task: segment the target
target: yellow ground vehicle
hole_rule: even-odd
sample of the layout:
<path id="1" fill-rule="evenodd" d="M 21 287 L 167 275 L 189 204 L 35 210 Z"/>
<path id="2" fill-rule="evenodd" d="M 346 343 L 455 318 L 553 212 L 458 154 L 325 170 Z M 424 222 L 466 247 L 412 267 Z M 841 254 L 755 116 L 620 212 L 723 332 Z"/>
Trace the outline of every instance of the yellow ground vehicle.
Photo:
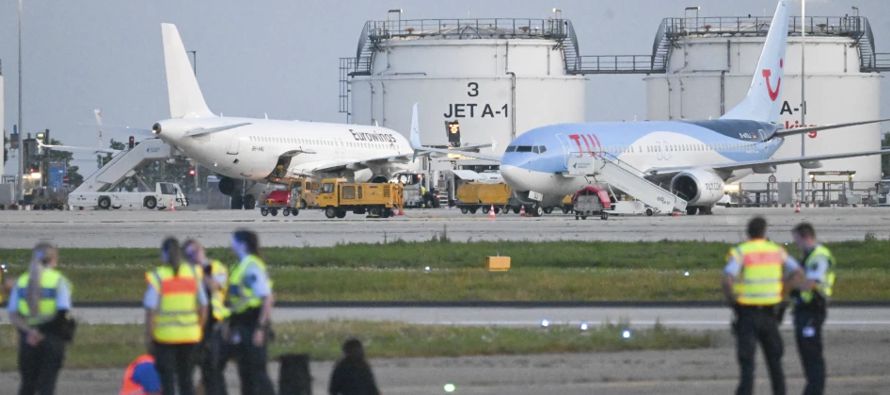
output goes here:
<path id="1" fill-rule="evenodd" d="M 319 182 L 308 178 L 302 178 L 295 181 L 293 185 L 298 192 L 300 197 L 299 200 L 293 203 L 298 204 L 297 208 L 302 209 L 313 207 L 317 207 L 316 199 L 321 187 Z"/>
<path id="2" fill-rule="evenodd" d="M 476 213 L 479 209 L 486 214 L 494 207 L 496 214 L 512 211 L 518 214 L 523 204 L 513 197 L 512 189 L 504 183 L 491 183 L 467 182 L 459 186 L 456 193 L 457 205 L 463 214 Z M 568 195 L 562 202 L 562 206 L 552 207 L 544 207 L 538 210 L 536 206 L 526 204 L 525 211 L 532 216 L 537 216 L 543 214 L 549 214 L 556 208 L 561 208 L 564 214 L 571 211 L 572 195 Z"/>
<path id="3" fill-rule="evenodd" d="M 471 213 L 475 213 L 481 208 L 483 212 L 487 214 L 493 205 L 495 209 L 495 214 L 511 209 L 512 189 L 504 183 L 493 183 L 467 182 L 459 186 L 456 193 L 457 205 L 463 214 Z M 519 205 L 515 205 L 516 211 L 519 212 Z"/>
<path id="4" fill-rule="evenodd" d="M 401 210 L 403 203 L 403 193 L 401 185 L 390 183 L 351 183 L 342 178 L 322 179 L 320 190 L 316 198 L 316 205 L 324 210 L 327 218 L 344 218 L 347 212 L 351 211 L 356 214 L 368 214 L 373 217 L 387 218 L 394 215 L 396 210 Z"/>

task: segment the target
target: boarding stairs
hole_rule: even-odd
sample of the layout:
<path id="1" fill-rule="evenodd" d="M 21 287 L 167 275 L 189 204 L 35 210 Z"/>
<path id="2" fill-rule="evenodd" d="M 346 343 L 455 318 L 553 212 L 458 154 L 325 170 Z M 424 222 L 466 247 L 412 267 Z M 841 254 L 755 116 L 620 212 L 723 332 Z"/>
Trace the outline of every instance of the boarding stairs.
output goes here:
<path id="1" fill-rule="evenodd" d="M 660 213 L 685 212 L 687 202 L 664 188 L 646 179 L 641 172 L 610 154 L 603 152 L 592 156 L 572 156 L 567 163 L 568 170 L 566 175 L 572 177 L 583 177 L 592 178 L 594 183 L 603 183 L 620 190 L 649 206 Z"/>
<path id="2" fill-rule="evenodd" d="M 102 192 L 112 188 L 128 177 L 132 176 L 136 168 L 142 165 L 147 161 L 166 159 L 170 158 L 172 153 L 171 147 L 161 140 L 156 138 L 142 141 L 133 148 L 116 153 L 109 162 L 85 178 L 83 182 L 72 194 L 88 192 Z"/>

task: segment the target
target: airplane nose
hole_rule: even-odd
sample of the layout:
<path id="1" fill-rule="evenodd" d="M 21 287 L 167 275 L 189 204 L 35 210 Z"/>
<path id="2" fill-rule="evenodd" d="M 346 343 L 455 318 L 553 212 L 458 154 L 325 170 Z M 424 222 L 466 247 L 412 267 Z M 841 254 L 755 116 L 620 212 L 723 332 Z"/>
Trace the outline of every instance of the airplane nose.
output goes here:
<path id="1" fill-rule="evenodd" d="M 531 189 L 527 184 L 526 180 L 529 173 L 527 170 L 515 165 L 508 165 L 502 164 L 500 168 L 501 174 L 503 178 L 514 190 L 523 191 L 527 191 Z"/>

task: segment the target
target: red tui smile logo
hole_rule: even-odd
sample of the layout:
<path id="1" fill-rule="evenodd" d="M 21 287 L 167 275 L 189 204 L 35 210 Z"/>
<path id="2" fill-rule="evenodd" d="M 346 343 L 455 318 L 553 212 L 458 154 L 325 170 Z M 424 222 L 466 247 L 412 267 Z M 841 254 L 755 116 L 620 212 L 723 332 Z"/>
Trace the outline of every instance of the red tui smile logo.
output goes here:
<path id="1" fill-rule="evenodd" d="M 772 101 L 776 101 L 778 97 L 781 85 L 781 77 L 777 79 L 776 87 L 773 89 L 770 79 L 771 75 L 771 69 L 763 69 L 762 72 L 763 77 L 764 77 L 769 96 Z M 779 67 L 783 69 L 783 59 L 780 59 L 779 63 Z"/>

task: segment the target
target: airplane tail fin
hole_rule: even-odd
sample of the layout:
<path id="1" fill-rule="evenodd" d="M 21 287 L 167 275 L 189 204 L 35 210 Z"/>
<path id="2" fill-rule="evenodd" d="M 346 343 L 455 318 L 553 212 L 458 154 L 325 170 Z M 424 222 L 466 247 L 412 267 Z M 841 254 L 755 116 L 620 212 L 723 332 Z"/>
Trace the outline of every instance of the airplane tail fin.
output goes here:
<path id="1" fill-rule="evenodd" d="M 413 150 L 417 151 L 422 151 L 424 148 L 421 142 L 420 135 L 419 127 L 418 108 L 418 104 L 415 102 L 412 108 L 412 113 L 410 130 L 409 141 Z"/>
<path id="2" fill-rule="evenodd" d="M 777 122 L 779 114 L 784 63 L 788 32 L 788 0 L 779 0 L 750 86 L 746 96 L 740 103 L 723 115 L 720 119 L 737 119 L 770 122 Z"/>
<path id="3" fill-rule="evenodd" d="M 174 24 L 161 23 L 166 76 L 171 118 L 197 118 L 214 116 L 207 106 L 190 64 L 178 30 Z"/>

